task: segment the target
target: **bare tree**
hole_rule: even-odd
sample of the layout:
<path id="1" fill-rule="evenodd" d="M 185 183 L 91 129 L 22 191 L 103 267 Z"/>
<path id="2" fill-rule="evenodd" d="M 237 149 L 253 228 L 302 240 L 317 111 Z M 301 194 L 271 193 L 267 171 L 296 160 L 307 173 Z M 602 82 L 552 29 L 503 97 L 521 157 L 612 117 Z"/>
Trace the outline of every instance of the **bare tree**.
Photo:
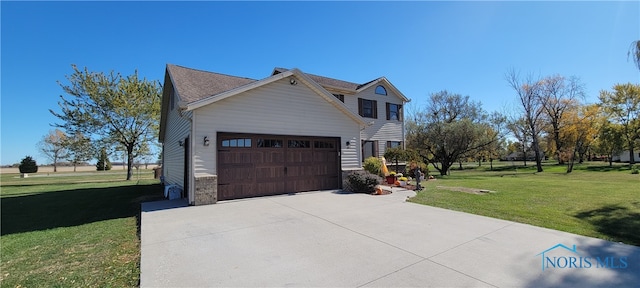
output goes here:
<path id="1" fill-rule="evenodd" d="M 542 84 L 540 80 L 534 80 L 532 76 L 528 76 L 524 81 L 516 71 L 512 70 L 505 75 L 505 77 L 510 86 L 516 91 L 521 110 L 522 116 L 525 120 L 531 134 L 532 147 L 535 154 L 537 170 L 539 172 L 543 172 L 542 163 L 543 154 L 540 148 L 540 135 L 543 130 L 543 124 L 544 108 L 546 104 L 544 101 L 545 97 L 540 97 L 542 88 Z"/>
<path id="2" fill-rule="evenodd" d="M 58 129 L 49 131 L 47 135 L 43 136 L 43 138 L 38 144 L 38 148 L 43 155 L 52 161 L 54 168 L 54 172 L 57 172 L 57 164 L 60 159 L 64 159 L 68 156 L 67 143 L 68 137 L 64 132 Z"/>
<path id="3" fill-rule="evenodd" d="M 639 70 L 640 68 L 640 40 L 636 40 L 638 41 L 633 41 L 630 46 L 630 48 L 627 54 L 628 58 L 631 57 L 635 63 Z"/>

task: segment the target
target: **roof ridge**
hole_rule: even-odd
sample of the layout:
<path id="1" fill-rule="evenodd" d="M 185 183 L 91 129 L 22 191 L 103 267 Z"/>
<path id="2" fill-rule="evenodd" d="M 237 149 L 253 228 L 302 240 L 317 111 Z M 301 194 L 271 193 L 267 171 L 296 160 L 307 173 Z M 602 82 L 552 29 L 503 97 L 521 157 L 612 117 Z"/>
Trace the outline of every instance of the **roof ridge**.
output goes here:
<path id="1" fill-rule="evenodd" d="M 258 79 L 251 78 L 247 77 L 238 76 L 222 73 L 216 72 L 193 68 L 188 67 L 174 64 L 167 63 L 167 66 L 172 66 L 176 67 L 193 71 L 205 73 L 212 74 L 229 77 L 237 78 L 241 79 L 252 80 L 257 81 Z"/>

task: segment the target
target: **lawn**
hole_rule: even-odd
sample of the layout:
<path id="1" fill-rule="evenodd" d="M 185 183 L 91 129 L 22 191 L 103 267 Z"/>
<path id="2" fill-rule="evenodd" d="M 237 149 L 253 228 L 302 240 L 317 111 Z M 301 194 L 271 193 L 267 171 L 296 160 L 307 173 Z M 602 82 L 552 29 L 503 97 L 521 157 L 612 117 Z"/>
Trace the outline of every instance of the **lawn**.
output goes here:
<path id="1" fill-rule="evenodd" d="M 409 201 L 417 203 L 524 223 L 633 245 L 640 246 L 640 179 L 640 175 L 632 174 L 627 165 L 617 164 L 613 167 L 600 163 L 579 164 L 572 173 L 567 174 L 564 166 L 552 165 L 545 166 L 545 172 L 535 173 L 535 167 L 520 167 L 512 166 L 508 163 L 501 163 L 492 171 L 488 171 L 488 164 L 478 167 L 467 166 L 465 170 L 454 170 L 447 176 L 421 183 L 427 188 Z M 452 191 L 444 187 L 464 187 L 491 190 L 495 192 L 481 195 Z"/>
<path id="2" fill-rule="evenodd" d="M 132 181 L 124 181 L 126 175 L 121 171 L 94 173 L 65 173 L 35 174 L 23 179 L 17 174 L 0 174 L 1 220 L 1 249 L 0 278 L 2 287 L 135 287 L 139 285 L 140 260 L 139 219 L 141 202 L 162 199 L 161 185 L 153 178 L 152 170 L 143 170 L 135 173 Z"/>

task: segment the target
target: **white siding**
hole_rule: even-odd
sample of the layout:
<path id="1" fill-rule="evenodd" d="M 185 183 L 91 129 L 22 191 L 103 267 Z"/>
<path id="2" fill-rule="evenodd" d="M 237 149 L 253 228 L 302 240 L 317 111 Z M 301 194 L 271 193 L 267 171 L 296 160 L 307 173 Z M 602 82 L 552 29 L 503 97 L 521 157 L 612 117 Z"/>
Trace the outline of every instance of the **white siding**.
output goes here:
<path id="1" fill-rule="evenodd" d="M 182 113 L 183 116 L 180 115 L 179 108 L 175 104 L 175 109 L 169 110 L 168 114 L 166 132 L 163 145 L 163 173 L 166 183 L 171 184 L 175 184 L 184 187 L 184 151 L 185 147 L 179 146 L 179 141 L 183 141 L 190 134 L 191 126 L 190 120 L 191 116 L 191 112 Z M 175 97 L 173 93 L 171 97 Z"/>
<path id="2" fill-rule="evenodd" d="M 358 115 L 358 98 L 377 101 L 377 119 L 362 117 L 368 123 L 373 121 L 373 125 L 366 127 L 361 133 L 362 140 L 378 141 L 378 156 L 382 156 L 386 149 L 386 145 L 387 141 L 404 141 L 404 130 L 402 121 L 392 120 L 386 120 L 386 103 L 390 103 L 402 105 L 404 110 L 404 104 L 401 98 L 397 97 L 390 89 L 384 85 L 387 91 L 387 96 L 383 95 L 375 94 L 375 89 L 378 85 L 373 86 L 354 95 L 345 95 L 345 104 Z"/>
<path id="3" fill-rule="evenodd" d="M 320 96 L 301 83 L 294 86 L 290 85 L 288 79 L 283 79 L 194 110 L 194 121 L 195 129 L 193 138 L 194 144 L 194 161 L 195 177 L 217 174 L 216 159 L 217 132 L 226 132 L 288 135 L 307 136 L 340 137 L 341 157 L 342 169 L 347 170 L 361 167 L 360 158 L 360 125 L 354 121 Z M 210 146 L 204 146 L 202 142 L 205 136 L 210 138 Z M 349 140 L 350 146 L 345 145 Z"/>
<path id="4" fill-rule="evenodd" d="M 631 155 L 629 150 L 627 150 L 622 152 L 617 155 L 613 155 L 612 158 L 613 161 L 628 162 L 630 162 L 630 157 Z M 636 150 L 634 150 L 634 154 L 634 161 L 638 162 L 640 159 L 640 153 Z M 637 154 L 635 154 L 635 153 L 639 153 Z"/>

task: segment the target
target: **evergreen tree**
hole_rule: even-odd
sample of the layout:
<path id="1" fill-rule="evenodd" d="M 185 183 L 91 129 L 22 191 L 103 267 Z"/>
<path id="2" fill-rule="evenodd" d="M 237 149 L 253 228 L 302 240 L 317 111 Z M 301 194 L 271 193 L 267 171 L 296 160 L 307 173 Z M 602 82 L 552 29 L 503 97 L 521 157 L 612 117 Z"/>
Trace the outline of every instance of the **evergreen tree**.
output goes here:
<path id="1" fill-rule="evenodd" d="M 20 166 L 19 164 L 19 169 L 20 173 L 35 173 L 38 171 L 38 167 L 35 160 L 30 156 L 26 156 L 21 162 Z"/>
<path id="2" fill-rule="evenodd" d="M 104 171 L 111 170 L 112 166 L 111 163 L 108 158 L 105 147 L 103 148 L 100 153 L 99 158 L 98 156 L 98 161 L 96 165 L 97 171 Z"/>

